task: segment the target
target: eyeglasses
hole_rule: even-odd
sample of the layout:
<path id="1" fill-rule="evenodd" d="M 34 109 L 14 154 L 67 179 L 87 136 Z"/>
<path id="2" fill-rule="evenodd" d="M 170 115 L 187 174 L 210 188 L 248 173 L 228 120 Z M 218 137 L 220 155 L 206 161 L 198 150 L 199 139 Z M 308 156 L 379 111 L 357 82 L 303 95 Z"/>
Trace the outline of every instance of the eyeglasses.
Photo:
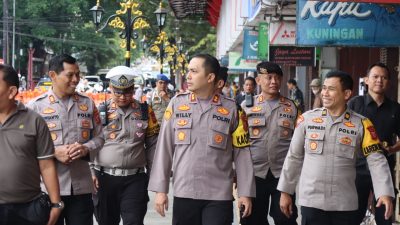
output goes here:
<path id="1" fill-rule="evenodd" d="M 113 92 L 116 97 L 121 97 L 123 95 L 126 97 L 132 97 L 133 95 L 133 88 L 125 89 L 117 89 L 113 88 Z"/>

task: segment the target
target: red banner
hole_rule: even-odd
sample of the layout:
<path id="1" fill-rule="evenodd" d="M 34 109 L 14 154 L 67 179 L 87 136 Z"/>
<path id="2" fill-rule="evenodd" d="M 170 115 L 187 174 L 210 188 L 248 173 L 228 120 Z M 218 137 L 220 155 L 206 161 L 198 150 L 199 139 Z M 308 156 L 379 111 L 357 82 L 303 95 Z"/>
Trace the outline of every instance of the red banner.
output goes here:
<path id="1" fill-rule="evenodd" d="M 378 3 L 383 4 L 381 3 L 388 4 L 400 4 L 400 0 L 354 0 L 351 2 L 367 3 Z M 347 0 L 327 0 L 327 1 L 344 2 L 350 2 Z"/>

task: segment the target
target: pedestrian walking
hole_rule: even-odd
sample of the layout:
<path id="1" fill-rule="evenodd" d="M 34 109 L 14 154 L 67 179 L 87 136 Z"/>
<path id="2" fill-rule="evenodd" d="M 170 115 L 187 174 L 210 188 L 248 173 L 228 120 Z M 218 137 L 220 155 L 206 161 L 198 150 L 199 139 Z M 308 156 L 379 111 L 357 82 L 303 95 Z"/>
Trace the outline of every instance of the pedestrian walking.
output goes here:
<path id="1" fill-rule="evenodd" d="M 294 101 L 295 102 L 297 107 L 302 111 L 300 112 L 304 112 L 304 97 L 302 91 L 298 88 L 296 80 L 292 79 L 289 79 L 287 83 L 287 86 L 290 92 L 290 99 Z"/>
<path id="2" fill-rule="evenodd" d="M 251 214 L 251 197 L 255 197 L 254 176 L 250 153 L 248 145 L 246 116 L 239 112 L 233 99 L 226 98 L 217 91 L 220 72 L 220 66 L 217 59 L 207 54 L 200 54 L 193 57 L 189 64 L 189 71 L 187 75 L 187 81 L 189 92 L 178 95 L 172 99 L 164 115 L 156 150 L 148 190 L 156 192 L 155 207 L 158 213 L 163 216 L 168 208 L 168 200 L 167 196 L 171 172 L 173 168 L 173 182 L 174 196 L 172 224 L 211 225 L 230 225 L 233 221 L 233 210 L 232 197 L 234 174 L 233 163 L 236 171 L 239 201 L 238 206 L 243 208 L 243 218 Z"/>
<path id="3" fill-rule="evenodd" d="M 361 151 L 367 162 L 370 169 L 376 198 L 378 199 L 377 206 L 385 206 L 385 219 L 391 218 L 392 210 L 392 202 L 394 194 L 389 168 L 380 146 L 380 142 L 374 127 L 369 119 L 358 114 L 346 107 L 346 102 L 350 99 L 353 86 L 353 80 L 349 74 L 339 71 L 331 71 L 326 76 L 322 89 L 322 99 L 324 108 L 318 108 L 307 112 L 299 117 L 278 185 L 278 190 L 282 191 L 280 205 L 282 212 L 289 217 L 293 213 L 291 196 L 294 192 L 299 179 L 299 198 L 298 203 L 301 207 L 302 225 L 330 225 L 334 224 L 349 225 L 357 224 L 356 217 L 358 206 L 355 181 L 356 175 L 356 163 L 357 153 Z"/>
<path id="4" fill-rule="evenodd" d="M 88 162 L 90 159 L 89 154 L 94 152 L 100 150 L 104 143 L 101 122 L 98 110 L 93 101 L 87 96 L 81 93 L 75 91 L 80 79 L 80 70 L 75 58 L 65 54 L 53 57 L 49 63 L 49 75 L 52 81 L 52 89 L 33 100 L 29 103 L 29 107 L 41 115 L 47 123 L 51 137 L 55 146 L 55 156 L 57 160 L 57 169 L 60 186 L 60 194 L 65 206 L 56 224 L 63 225 L 65 220 L 65 225 L 88 225 L 93 224 L 93 210 L 92 193 L 94 189 Z"/>
<path id="5" fill-rule="evenodd" d="M 0 225 L 8 225 L 12 224 L 25 225 L 53 225 L 57 220 L 63 207 L 63 203 L 60 198 L 59 187 L 54 157 L 54 146 L 51 140 L 49 130 L 44 120 L 36 113 L 25 107 L 23 103 L 15 100 L 18 93 L 19 81 L 17 72 L 10 66 L 4 64 L 0 64 L 0 143 L 1 147 L 0 156 Z M 40 185 L 41 177 L 48 191 L 48 195 L 42 193 Z"/>
<path id="6" fill-rule="evenodd" d="M 400 135 L 400 106 L 397 102 L 390 99 L 385 94 L 389 87 L 390 76 L 389 69 L 385 64 L 380 63 L 376 63 L 369 66 L 365 79 L 368 89 L 368 93 L 363 96 L 358 96 L 351 99 L 348 104 L 349 108 L 362 115 L 370 119 L 376 129 L 377 135 L 382 142 L 383 152 L 388 162 L 394 187 L 396 158 L 394 153 L 400 150 L 400 144 L 397 140 Z M 368 207 L 368 201 L 371 191 L 374 191 L 370 174 L 365 157 L 357 157 L 357 170 L 356 183 L 359 208 L 357 218 L 357 224 L 361 223 L 366 214 Z M 378 225 L 392 224 L 391 218 L 385 219 L 385 207 L 379 207 L 375 209 L 375 220 Z M 376 203 L 376 199 L 372 202 Z"/>
<path id="7" fill-rule="evenodd" d="M 106 78 L 110 79 L 110 86 L 112 98 L 106 102 L 104 106 L 99 107 L 100 109 L 105 108 L 107 120 L 104 125 L 103 132 L 105 139 L 105 143 L 102 149 L 94 157 L 94 163 L 92 166 L 92 171 L 94 182 L 97 192 L 95 195 L 95 214 L 99 225 L 119 225 L 121 216 L 124 225 L 143 225 L 143 221 L 147 211 L 147 204 L 149 200 L 147 189 L 148 181 L 148 174 L 150 170 L 159 131 L 159 127 L 154 113 L 147 103 L 141 103 L 137 100 L 133 98 L 134 88 L 134 79 L 137 75 L 135 71 L 128 67 L 124 66 L 118 66 L 111 69 L 107 74 Z"/>
<path id="8" fill-rule="evenodd" d="M 295 203 L 295 194 L 291 195 L 293 212 L 288 219 L 281 211 L 279 204 L 281 192 L 276 189 L 286 155 L 293 135 L 295 123 L 299 112 L 294 102 L 280 95 L 280 90 L 283 73 L 279 65 L 269 62 L 262 62 L 257 65 L 257 71 L 258 75 L 256 80 L 261 89 L 261 94 L 254 96 L 251 103 L 247 101 L 242 102 L 242 107 L 248 117 L 251 154 L 254 166 L 256 186 L 256 198 L 253 199 L 253 213 L 247 220 L 247 225 L 268 225 L 268 211 L 276 225 L 289 225 L 296 224 L 297 210 Z"/>

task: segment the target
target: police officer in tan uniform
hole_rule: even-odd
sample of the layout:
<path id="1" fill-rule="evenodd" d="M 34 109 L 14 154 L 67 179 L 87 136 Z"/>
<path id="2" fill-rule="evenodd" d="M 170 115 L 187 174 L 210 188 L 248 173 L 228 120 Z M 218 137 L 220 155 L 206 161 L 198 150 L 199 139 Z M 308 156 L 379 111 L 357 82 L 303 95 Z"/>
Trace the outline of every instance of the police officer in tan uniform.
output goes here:
<path id="1" fill-rule="evenodd" d="M 90 153 L 97 151 L 103 146 L 104 141 L 99 113 L 93 101 L 88 97 L 75 91 L 80 79 L 80 72 L 76 59 L 68 55 L 64 54 L 52 58 L 49 63 L 49 75 L 52 81 L 52 89 L 30 102 L 29 106 L 44 118 L 50 131 L 51 137 L 55 146 L 55 156 L 57 160 L 57 166 L 61 197 L 65 204 L 65 207 L 56 225 L 63 225 L 65 220 L 67 225 L 88 225 L 93 224 L 93 210 L 92 193 L 94 189 L 88 162 Z"/>
<path id="2" fill-rule="evenodd" d="M 336 224 L 347 225 L 354 225 L 358 206 L 356 187 L 355 185 L 357 152 L 362 151 L 370 169 L 378 207 L 385 206 L 385 217 L 389 218 L 392 213 L 392 200 L 394 192 L 388 164 L 382 152 L 378 136 L 370 120 L 354 112 L 346 107 L 346 102 L 351 96 L 353 81 L 349 74 L 338 71 L 332 71 L 326 75 L 322 91 L 323 108 L 314 109 L 305 113 L 298 118 L 297 125 L 282 171 L 278 186 L 278 190 L 282 192 L 280 203 L 281 209 L 288 217 L 293 213 L 291 195 L 295 190 L 299 176 L 299 205 L 301 205 L 302 219 L 302 224 L 313 225 L 332 225 Z"/>
<path id="3" fill-rule="evenodd" d="M 262 90 L 261 94 L 253 97 L 252 101 L 244 101 L 241 106 L 245 111 L 248 118 L 249 130 L 251 146 L 251 153 L 254 166 L 256 185 L 256 197 L 253 201 L 253 213 L 247 220 L 247 225 L 253 224 L 255 225 L 268 224 L 268 212 L 270 208 L 270 213 L 276 225 L 297 224 L 296 220 L 297 216 L 297 209 L 294 203 L 294 195 L 292 195 L 293 203 L 292 207 L 294 213 L 288 218 L 282 213 L 279 206 L 280 192 L 276 189 L 282 168 L 290 143 L 293 133 L 298 110 L 293 101 L 280 95 L 280 90 L 283 73 L 279 65 L 269 62 L 262 62 L 257 65 L 258 74 L 256 81 Z M 269 204 L 271 198 L 271 204 Z"/>
<path id="4" fill-rule="evenodd" d="M 105 139 L 105 143 L 102 149 L 94 157 L 94 163 L 92 170 L 97 191 L 97 200 L 95 200 L 95 214 L 99 225 L 118 225 L 122 216 L 123 224 L 136 225 L 143 225 L 143 220 L 147 210 L 148 194 L 147 190 L 148 180 L 148 174 L 146 174 L 145 167 L 150 168 L 153 157 L 159 131 L 159 127 L 153 111 L 146 103 L 141 103 L 133 98 L 134 88 L 134 79 L 137 75 L 134 70 L 125 66 L 118 66 L 111 69 L 105 77 L 110 79 L 110 87 L 113 98 L 106 102 L 106 115 L 107 120 L 104 125 L 103 132 Z M 98 108 L 102 110 L 103 106 Z"/>
<path id="5" fill-rule="evenodd" d="M 234 172 L 233 162 L 236 170 L 239 200 L 237 205 L 243 207 L 243 216 L 245 217 L 251 214 L 251 197 L 255 197 L 254 175 L 249 148 L 246 118 L 245 114 L 239 114 L 234 100 L 226 98 L 217 93 L 217 84 L 220 67 L 218 61 L 209 54 L 198 54 L 190 61 L 187 79 L 189 92 L 178 95 L 172 99 L 165 113 L 158 141 L 148 189 L 156 193 L 155 203 L 157 212 L 163 216 L 168 207 L 168 192 L 171 169 L 174 171 L 173 176 L 174 201 L 173 210 L 173 224 L 210 225 L 226 225 L 231 224 L 233 219 L 232 188 Z"/>
<path id="6" fill-rule="evenodd" d="M 173 96 L 173 93 L 167 88 L 169 81 L 168 77 L 163 74 L 159 74 L 158 76 L 157 74 L 157 80 L 155 89 L 147 94 L 147 101 L 148 103 L 152 108 L 153 109 L 159 124 L 161 124 L 164 113 L 170 101 Z"/>

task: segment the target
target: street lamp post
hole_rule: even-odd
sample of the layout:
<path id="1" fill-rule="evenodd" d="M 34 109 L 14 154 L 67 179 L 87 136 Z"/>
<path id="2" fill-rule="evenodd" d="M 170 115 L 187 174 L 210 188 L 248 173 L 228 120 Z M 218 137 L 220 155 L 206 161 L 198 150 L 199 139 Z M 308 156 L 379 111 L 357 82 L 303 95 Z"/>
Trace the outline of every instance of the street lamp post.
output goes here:
<path id="1" fill-rule="evenodd" d="M 168 11 L 162 7 L 162 3 L 160 1 L 159 7 L 154 13 L 156 16 L 157 24 L 159 28 L 159 37 L 163 35 L 162 30 L 165 25 L 167 13 Z M 160 68 L 160 72 L 162 75 L 163 71 L 163 58 L 165 53 L 164 46 L 164 38 L 160 38 L 159 50 L 161 67 Z"/>
<path id="2" fill-rule="evenodd" d="M 26 89 L 31 90 L 33 90 L 33 55 L 35 51 L 35 49 L 33 47 L 33 43 L 29 43 L 28 56 L 28 88 Z"/>
<path id="3" fill-rule="evenodd" d="M 89 10 L 93 12 L 93 21 L 96 26 L 96 32 L 104 29 L 108 25 L 112 26 L 112 27 L 121 29 L 124 31 L 120 33 L 120 38 L 125 40 L 125 42 L 121 44 L 121 47 L 126 47 L 126 51 L 124 57 L 126 61 L 126 66 L 130 67 L 131 47 L 135 48 L 134 42 L 130 39 L 138 39 L 138 33 L 132 31 L 141 28 L 145 28 L 150 26 L 146 21 L 147 18 L 136 11 L 134 12 L 141 15 L 136 16 L 132 18 L 132 11 L 138 4 L 131 0 L 120 3 L 121 9 L 116 11 L 116 14 L 111 15 L 106 21 L 104 25 L 99 28 L 101 20 L 102 14 L 104 13 L 104 9 L 100 5 L 100 0 L 97 0 L 96 5 Z M 127 14 L 126 18 L 121 17 L 122 14 Z"/>

